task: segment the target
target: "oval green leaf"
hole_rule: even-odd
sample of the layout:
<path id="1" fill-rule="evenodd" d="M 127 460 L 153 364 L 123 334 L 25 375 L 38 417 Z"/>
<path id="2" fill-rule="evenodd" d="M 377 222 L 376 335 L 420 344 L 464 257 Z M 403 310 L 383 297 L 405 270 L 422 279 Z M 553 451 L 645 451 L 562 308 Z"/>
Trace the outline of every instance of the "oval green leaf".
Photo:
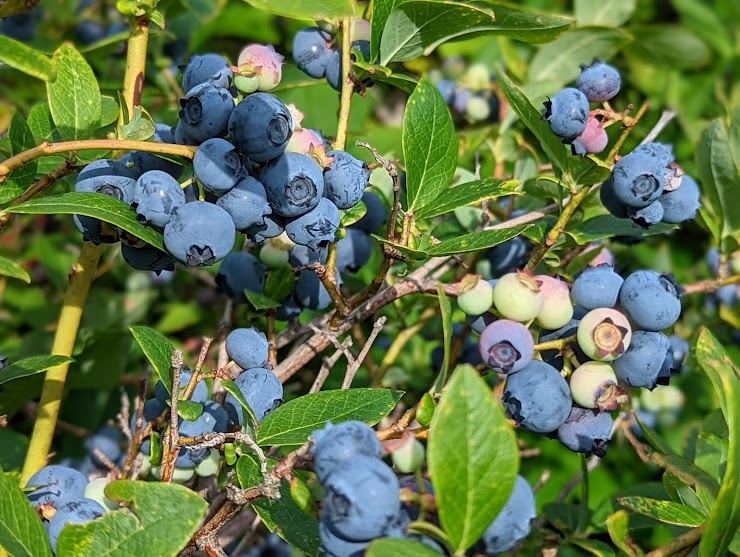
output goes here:
<path id="1" fill-rule="evenodd" d="M 168 393 L 172 394 L 172 355 L 174 351 L 174 347 L 170 341 L 163 335 L 154 329 L 144 326 L 132 326 L 129 329 L 155 371 L 167 390 Z"/>
<path id="2" fill-rule="evenodd" d="M 322 0 L 318 2 L 308 2 L 305 0 L 282 0 L 278 1 L 270 0 L 246 0 L 247 3 L 259 9 L 272 14 L 293 19 L 310 20 L 322 19 L 331 20 L 335 20 L 347 16 L 354 15 L 353 0 Z"/>

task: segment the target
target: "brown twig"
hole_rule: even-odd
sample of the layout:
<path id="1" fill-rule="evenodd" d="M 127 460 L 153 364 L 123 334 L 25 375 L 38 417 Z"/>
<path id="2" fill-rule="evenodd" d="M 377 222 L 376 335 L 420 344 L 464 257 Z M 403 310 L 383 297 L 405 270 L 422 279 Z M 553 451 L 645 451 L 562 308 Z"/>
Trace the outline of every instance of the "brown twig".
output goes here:
<path id="1" fill-rule="evenodd" d="M 361 350 L 357 358 L 350 361 L 345 376 L 341 389 L 345 390 L 349 389 L 354 378 L 354 377 L 365 359 L 373 343 L 384 326 L 386 322 L 387 318 L 383 315 L 374 323 L 372 331 L 368 340 Z"/>
<path id="2" fill-rule="evenodd" d="M 319 392 L 328 378 L 330 371 L 343 354 L 345 349 L 349 348 L 351 344 L 351 338 L 347 337 L 343 342 L 342 348 L 337 349 L 335 353 L 331 356 L 323 359 L 323 363 L 309 392 L 309 394 Z"/>
<path id="3" fill-rule="evenodd" d="M 740 275 L 733 275 L 723 279 L 712 279 L 704 280 L 694 283 L 682 286 L 681 291 L 681 295 L 689 295 L 699 293 L 709 293 L 714 292 L 723 286 L 740 283 Z"/>
<path id="4" fill-rule="evenodd" d="M 188 400 L 192 395 L 196 387 L 198 382 L 202 380 L 202 376 L 201 371 L 211 345 L 213 341 L 213 338 L 207 337 L 203 339 L 203 344 L 194 370 L 184 392 L 181 397 L 181 400 Z M 176 395 L 173 392 L 173 398 Z M 175 388 L 173 384 L 173 391 Z"/>
<path id="5" fill-rule="evenodd" d="M 179 419 L 178 412 L 179 390 L 181 380 L 183 363 L 182 354 L 179 350 L 175 350 L 172 356 L 173 378 L 171 398 L 170 423 L 168 434 L 164 436 L 163 445 L 163 452 L 161 472 L 163 482 L 168 483 L 171 481 L 175 465 L 179 450 Z"/>

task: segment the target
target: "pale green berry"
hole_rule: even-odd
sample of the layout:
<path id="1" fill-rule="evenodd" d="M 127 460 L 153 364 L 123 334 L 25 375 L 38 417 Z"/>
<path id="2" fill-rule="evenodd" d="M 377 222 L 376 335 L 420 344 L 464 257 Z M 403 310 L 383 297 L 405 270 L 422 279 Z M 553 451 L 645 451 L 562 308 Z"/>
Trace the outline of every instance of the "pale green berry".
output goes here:
<path id="1" fill-rule="evenodd" d="M 530 273 L 517 271 L 503 275 L 497 282 L 493 289 L 493 298 L 494 306 L 503 317 L 524 323 L 536 318 L 542 310 L 544 298 L 538 283 Z"/>
<path id="2" fill-rule="evenodd" d="M 569 384 L 573 401 L 580 406 L 586 408 L 597 409 L 601 411 L 613 411 L 618 405 L 627 401 L 627 396 L 618 384 L 616 375 L 611 365 L 605 362 L 590 361 L 580 366 L 572 372 Z"/>
<path id="3" fill-rule="evenodd" d="M 462 81 L 464 86 L 474 91 L 483 91 L 489 89 L 491 80 L 490 71 L 486 65 L 482 63 L 477 63 L 469 66 L 464 75 Z"/>
<path id="4" fill-rule="evenodd" d="M 401 439 L 391 452 L 391 456 L 394 467 L 400 472 L 406 474 L 413 473 L 423 465 L 425 457 L 425 449 L 423 444 L 412 435 L 410 435 Z"/>
<path id="5" fill-rule="evenodd" d="M 93 479 L 89 482 L 84 491 L 84 497 L 95 501 L 108 510 L 115 510 L 119 508 L 119 505 L 105 496 L 104 491 L 105 487 L 111 482 L 107 477 Z"/>
<path id="6" fill-rule="evenodd" d="M 206 477 L 218 474 L 221 462 L 221 456 L 219 451 L 215 449 L 211 449 L 208 457 L 197 465 L 195 469 L 196 474 L 201 477 Z"/>
<path id="7" fill-rule="evenodd" d="M 254 76 L 250 77 L 246 76 L 236 75 L 234 78 L 234 85 L 240 93 L 247 94 L 253 93 L 258 90 L 259 84 L 259 80 L 258 76 Z"/>
<path id="8" fill-rule="evenodd" d="M 144 477 L 148 476 L 152 472 L 152 468 L 153 468 L 148 456 L 144 456 L 141 463 L 139 470 L 139 476 Z"/>
<path id="9" fill-rule="evenodd" d="M 490 104 L 486 98 L 479 96 L 473 96 L 469 99 L 465 109 L 465 113 L 468 119 L 473 122 L 478 122 L 487 120 L 490 115 Z"/>
<path id="10" fill-rule="evenodd" d="M 289 252 L 275 247 L 272 244 L 264 243 L 261 248 L 259 255 L 260 261 L 271 268 L 277 268 L 285 266 L 289 264 Z"/>
<path id="11" fill-rule="evenodd" d="M 577 340 L 580 347 L 589 358 L 601 361 L 611 361 L 620 357 L 628 349 L 632 335 L 630 323 L 622 313 L 612 308 L 599 308 L 590 311 L 580 321 L 577 332 Z"/>
<path id="12" fill-rule="evenodd" d="M 195 468 L 181 468 L 175 467 L 174 471 L 172 475 L 172 481 L 175 483 L 183 484 L 190 480 L 195 474 Z M 151 473 L 153 477 L 159 480 L 163 479 L 162 478 L 162 473 L 161 466 L 152 467 Z"/>
<path id="13" fill-rule="evenodd" d="M 651 412 L 659 412 L 665 410 L 678 410 L 683 407 L 685 400 L 685 395 L 680 389 L 672 385 L 659 385 L 651 391 L 649 390 L 642 390 L 640 397 L 640 407 Z"/>
<path id="14" fill-rule="evenodd" d="M 543 295 L 543 305 L 542 309 L 535 320 L 536 324 L 545 329 L 551 330 L 555 330 L 564 326 L 572 319 L 574 312 L 574 307 L 570 295 L 570 291 L 567 283 L 559 279 L 546 275 L 537 275 L 533 278 L 540 282 L 540 289 Z"/>
<path id="15" fill-rule="evenodd" d="M 463 286 L 463 291 L 457 298 L 458 305 L 462 311 L 468 315 L 475 316 L 481 315 L 489 310 L 493 302 L 493 287 L 486 281 L 480 278 L 475 281 L 471 281 L 466 285 Z"/>

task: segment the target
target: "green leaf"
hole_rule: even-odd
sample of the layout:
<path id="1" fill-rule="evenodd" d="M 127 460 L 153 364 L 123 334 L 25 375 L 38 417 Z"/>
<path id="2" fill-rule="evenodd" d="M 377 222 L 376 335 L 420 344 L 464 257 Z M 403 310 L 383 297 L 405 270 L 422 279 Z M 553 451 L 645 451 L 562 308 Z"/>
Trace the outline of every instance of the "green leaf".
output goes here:
<path id="1" fill-rule="evenodd" d="M 410 539 L 388 538 L 380 538 L 372 542 L 366 553 L 366 557 L 406 557 L 410 556 L 419 557 L 439 557 L 439 553 L 427 545 L 423 543 Z"/>
<path id="2" fill-rule="evenodd" d="M 494 230 L 488 230 L 466 234 L 456 237 L 444 240 L 439 244 L 432 246 L 428 251 L 429 256 L 438 256 L 451 255 L 485 249 L 502 243 L 519 235 L 532 226 L 531 223 L 510 228 Z"/>
<path id="3" fill-rule="evenodd" d="M 636 0 L 603 0 L 596 2 L 589 0 L 574 0 L 574 7 L 575 17 L 579 26 L 594 25 L 600 25 L 618 27 L 630 19 L 635 10 L 636 4 Z"/>
<path id="4" fill-rule="evenodd" d="M 572 542 L 574 545 L 597 557 L 615 557 L 616 554 L 613 548 L 606 543 L 596 539 L 586 539 L 582 540 L 575 537 Z"/>
<path id="5" fill-rule="evenodd" d="M 623 510 L 619 510 L 607 518 L 606 524 L 609 535 L 613 543 L 623 552 L 630 557 L 638 557 L 638 554 L 633 547 L 629 538 L 629 514 Z"/>
<path id="6" fill-rule="evenodd" d="M 278 1 L 270 0 L 244 0 L 249 4 L 259 9 L 272 14 L 282 16 L 293 19 L 310 20 L 322 19 L 333 20 L 348 16 L 354 15 L 353 3 L 352 0 L 322 0 L 319 2 L 307 2 L 304 0 L 282 0 Z"/>
<path id="7" fill-rule="evenodd" d="M 631 41 L 630 35 L 621 29 L 602 27 L 581 27 L 567 32 L 554 41 L 541 47 L 533 58 L 528 71 L 529 81 L 553 81 L 563 83 L 572 82 L 580 73 L 580 64 L 590 64 L 594 58 L 609 59 L 623 46 Z"/>
<path id="8" fill-rule="evenodd" d="M 17 475 L 6 473 L 0 470 L 0 549 L 4 549 L 13 557 L 52 557 L 51 549 L 45 529 L 39 516 L 25 494 L 18 485 Z"/>
<path id="9" fill-rule="evenodd" d="M 694 458 L 694 464 L 712 476 L 718 483 L 722 481 L 726 468 L 729 451 L 729 440 L 707 432 L 699 432 L 696 442 L 696 454 Z"/>
<path id="10" fill-rule="evenodd" d="M 491 22 L 487 22 L 470 29 L 466 38 L 472 38 L 484 33 L 494 34 L 504 36 L 524 42 L 535 44 L 548 43 L 570 28 L 573 23 L 571 18 L 540 11 L 508 3 L 485 0 L 474 3 L 480 6 L 493 9 L 495 20 Z"/>
<path id="11" fill-rule="evenodd" d="M 434 385 L 434 392 L 441 392 L 447 382 L 450 366 L 450 354 L 453 334 L 452 311 L 451 304 L 441 284 L 437 284 L 437 289 L 440 311 L 442 317 L 443 335 L 443 355 L 444 353 L 442 368 Z"/>
<path id="12" fill-rule="evenodd" d="M 543 507 L 543 512 L 548 521 L 561 532 L 568 533 L 576 532 L 579 524 L 581 510 L 579 506 L 574 504 L 553 502 L 554 503 L 546 503 Z M 589 518 L 591 514 L 589 510 Z"/>
<path id="13" fill-rule="evenodd" d="M 417 218 L 430 218 L 450 212 L 460 207 L 464 207 L 481 201 L 485 199 L 489 199 L 516 194 L 515 190 L 521 183 L 517 180 L 498 180 L 489 178 L 460 184 L 443 191 L 437 198 L 416 212 Z"/>
<path id="14" fill-rule="evenodd" d="M 253 411 L 247 402 L 241 390 L 235 382 L 229 379 L 223 378 L 221 382 L 222 387 L 229 393 L 236 398 L 236 399 L 245 410 L 250 417 L 252 424 L 257 424 L 258 422 Z"/>
<path id="15" fill-rule="evenodd" d="M 96 218 L 116 226 L 154 246 L 163 251 L 164 249 L 162 234 L 149 227 L 143 225 L 137 221 L 135 211 L 127 204 L 109 196 L 96 193 L 90 193 L 69 192 L 66 193 L 38 198 L 33 198 L 21 204 L 3 209 L 7 212 L 26 214 L 77 214 Z"/>
<path id="16" fill-rule="evenodd" d="M 723 412 L 729 431 L 729 446 L 726 471 L 702 539 L 699 552 L 699 557 L 707 557 L 724 554 L 732 542 L 733 537 L 740 526 L 740 381 L 740 373 L 727 355 L 723 347 L 706 328 L 702 328 L 696 343 L 696 360 L 709 377 L 719 399 L 724 401 Z"/>
<path id="17" fill-rule="evenodd" d="M 383 82 L 398 88 L 407 93 L 411 94 L 418 83 L 417 80 L 412 77 L 402 73 L 393 72 L 391 68 L 384 66 L 361 62 L 354 62 L 353 67 L 357 78 L 361 80 L 368 79 L 372 79 Z"/>
<path id="18" fill-rule="evenodd" d="M 178 400 L 178 415 L 183 419 L 189 421 L 196 421 L 202 414 L 204 409 L 202 404 L 200 403 L 189 400 Z"/>
<path id="19" fill-rule="evenodd" d="M 407 176 L 407 204 L 409 212 L 422 208 L 434 201 L 449 184 L 454 174 L 457 161 L 457 139 L 449 110 L 437 88 L 428 79 L 422 78 L 407 103 L 403 120 L 402 144 Z"/>
<path id="20" fill-rule="evenodd" d="M 139 106 L 134 107 L 134 117 L 127 123 L 119 128 L 118 135 L 118 139 L 126 140 L 141 141 L 149 139 L 155 133 L 155 125 L 150 115 Z"/>
<path id="21" fill-rule="evenodd" d="M 510 79 L 504 72 L 499 71 L 499 82 L 503 91 L 511 106 L 527 128 L 535 135 L 553 166 L 562 171 L 567 167 L 569 155 L 564 145 L 551 131 L 548 124 L 542 120 L 542 114 Z"/>
<path id="22" fill-rule="evenodd" d="M 346 227 L 360 220 L 367 212 L 367 208 L 364 202 L 360 201 L 357 205 L 354 206 L 349 209 L 340 211 L 341 215 L 341 225 Z"/>
<path id="23" fill-rule="evenodd" d="M 656 431 L 646 425 L 637 412 L 633 412 L 632 416 L 640 427 L 643 436 L 654 449 L 664 454 L 670 454 L 674 452 L 668 443 L 659 436 Z"/>
<path id="24" fill-rule="evenodd" d="M 83 525 L 69 525 L 61 532 L 56 557 L 127 557 L 144 554 L 161 557 L 175 557 L 185 547 L 203 519 L 207 506 L 207 502 L 191 490 L 181 485 L 156 482 L 130 481 L 113 481 L 105 489 L 105 495 L 113 501 L 126 503 L 129 510 L 120 510 L 108 513 L 99 519 Z"/>
<path id="25" fill-rule="evenodd" d="M 34 356 L 23 359 L 13 363 L 0 371 L 0 384 L 6 383 L 15 379 L 32 375 L 43 372 L 51 368 L 73 361 L 71 357 L 56 355 L 51 355 L 47 356 Z"/>
<path id="26" fill-rule="evenodd" d="M 252 453 L 240 456 L 236 465 L 237 478 L 242 489 L 248 489 L 252 487 L 255 487 L 262 483 L 264 479 L 260 470 L 260 466 L 256 456 Z"/>
<path id="27" fill-rule="evenodd" d="M 653 235 L 664 234 L 676 228 L 675 224 L 659 223 L 646 230 L 633 223 L 630 219 L 622 219 L 609 215 L 600 215 L 580 223 L 572 229 L 566 231 L 580 246 L 596 240 L 610 238 L 616 236 L 644 237 Z"/>
<path id="28" fill-rule="evenodd" d="M 404 392 L 384 389 L 360 388 L 345 390 L 328 390 L 302 396 L 292 400 L 279 407 L 268 415 L 259 427 L 257 442 L 262 446 L 279 445 L 301 445 L 306 442 L 313 431 L 323 428 L 327 422 L 337 423 L 350 420 L 358 420 L 374 426 L 393 409 Z"/>
<path id="29" fill-rule="evenodd" d="M 129 329 L 137 342 L 170 395 L 172 394 L 172 355 L 174 351 L 174 347 L 167 338 L 157 331 L 145 326 L 132 326 Z"/>
<path id="30" fill-rule="evenodd" d="M 428 258 L 428 252 L 419 249 L 415 249 L 395 243 L 375 234 L 370 235 L 382 244 L 386 244 L 412 261 L 420 261 Z"/>
<path id="31" fill-rule="evenodd" d="M 695 33 L 706 43 L 714 48 L 723 58 L 728 59 L 734 55 L 735 43 L 729 33 L 721 14 L 710 5 L 701 0 L 672 0 L 672 6 L 681 14 L 681 24 Z"/>
<path id="32" fill-rule="evenodd" d="M 31 280 L 30 275 L 19 265 L 13 261 L 4 257 L 0 257 L 0 275 L 18 279 L 30 285 Z"/>
<path id="33" fill-rule="evenodd" d="M 29 113 L 28 120 L 28 124 L 35 139 L 43 141 L 61 141 L 62 139 L 58 132 L 51 116 L 51 112 L 47 103 L 44 102 L 33 106 Z"/>
<path id="34" fill-rule="evenodd" d="M 264 523 L 271 531 L 275 531 L 290 544 L 310 556 L 315 556 L 319 555 L 320 542 L 318 530 L 318 520 L 302 511 L 292 498 L 289 483 L 282 482 L 280 488 L 281 497 L 279 500 L 261 499 L 255 501 L 252 506 Z"/>
<path id="35" fill-rule="evenodd" d="M 592 154 L 585 157 L 571 157 L 568 163 L 568 171 L 571 177 L 571 182 L 578 186 L 591 185 L 600 183 L 607 179 L 611 173 L 611 167 Z"/>
<path id="36" fill-rule="evenodd" d="M 265 295 L 251 290 L 244 290 L 244 295 L 252 306 L 258 311 L 277 308 L 281 306 L 280 302 L 276 301 Z"/>
<path id="37" fill-rule="evenodd" d="M 706 515 L 688 506 L 668 501 L 664 501 L 635 496 L 623 497 L 616 499 L 617 503 L 636 513 L 653 518 L 667 524 L 672 524 L 680 526 L 693 527 L 703 524 L 706 520 Z"/>
<path id="38" fill-rule="evenodd" d="M 38 161 L 32 161 L 19 168 L 12 171 L 8 176 L 4 182 L 0 183 L 0 204 L 16 198 L 32 183 L 36 175 L 38 165 Z M 29 149 L 35 147 L 35 141 L 32 133 L 25 119 L 20 112 L 17 111 L 12 118 L 8 133 L 8 138 L 10 142 L 10 152 L 11 156 L 17 155 Z"/>
<path id="39" fill-rule="evenodd" d="M 54 75 L 54 66 L 48 56 L 34 49 L 23 43 L 6 36 L 0 36 L 0 61 L 28 75 L 47 81 L 53 79 Z"/>
<path id="40" fill-rule="evenodd" d="M 704 42 L 695 34 L 687 29 L 676 25 L 655 24 L 631 27 L 630 31 L 634 40 L 625 51 L 642 61 L 660 68 L 669 68 L 681 70 L 695 69 L 704 66 L 711 61 L 711 52 Z"/>
<path id="41" fill-rule="evenodd" d="M 101 95 L 95 74 L 82 55 L 70 43 L 64 43 L 54 54 L 53 61 L 56 71 L 56 78 L 47 82 L 47 95 L 52 117 L 63 139 L 68 140 L 83 139 L 91 137 L 93 131 L 98 128 L 101 119 L 102 107 Z"/>
<path id="42" fill-rule="evenodd" d="M 373 11 L 371 21 L 371 60 L 375 60 L 379 59 L 381 46 L 381 40 L 388 18 L 395 8 L 403 2 L 403 0 L 373 0 Z"/>
<path id="43" fill-rule="evenodd" d="M 265 295 L 274 300 L 280 302 L 289 296 L 292 290 L 296 280 L 295 274 L 290 264 L 285 266 L 269 270 L 265 285 Z"/>
<path id="44" fill-rule="evenodd" d="M 430 428 L 428 447 L 428 463 L 435 490 L 440 521 L 454 546 L 461 553 L 475 543 L 504 506 L 513 488 L 519 466 L 519 453 L 516 438 L 501 407 L 486 384 L 471 365 L 463 365 L 455 370 L 436 411 Z"/>
<path id="45" fill-rule="evenodd" d="M 101 98 L 101 116 L 99 124 L 99 127 L 105 127 L 115 122 L 118 118 L 120 111 L 119 105 L 115 98 L 103 95 Z"/>

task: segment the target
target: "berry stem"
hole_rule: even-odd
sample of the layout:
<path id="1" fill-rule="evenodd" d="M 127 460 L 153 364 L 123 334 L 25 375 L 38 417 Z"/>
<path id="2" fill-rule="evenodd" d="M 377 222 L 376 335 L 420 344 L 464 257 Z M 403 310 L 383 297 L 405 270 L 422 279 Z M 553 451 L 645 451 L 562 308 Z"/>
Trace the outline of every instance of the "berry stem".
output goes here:
<path id="1" fill-rule="evenodd" d="M 135 106 L 140 105 L 143 86 L 145 77 L 146 59 L 150 21 L 143 17 L 136 19 L 132 27 L 127 46 L 127 56 L 126 69 L 124 79 L 124 96 L 129 120 L 133 118 Z M 121 112 L 121 119 L 125 115 Z"/>
<path id="2" fill-rule="evenodd" d="M 576 334 L 570 336 L 559 339 L 541 343 L 534 345 L 534 351 L 555 350 L 561 350 L 578 339 Z"/>
<path id="3" fill-rule="evenodd" d="M 74 346 L 89 288 L 95 275 L 98 262 L 104 249 L 103 245 L 95 245 L 90 242 L 84 242 L 79 259 L 70 273 L 69 282 L 55 336 L 51 354 L 56 355 L 71 356 Z M 46 372 L 44 384 L 38 408 L 38 412 L 21 476 L 20 485 L 24 485 L 33 474 L 46 465 L 53 436 L 57 423 L 60 406 L 69 367 L 69 362 L 50 369 Z"/>
<path id="4" fill-rule="evenodd" d="M 649 108 L 649 103 L 644 102 L 636 114 L 629 123 L 625 121 L 624 126 L 624 130 L 611 150 L 605 162 L 610 166 L 615 162 L 615 159 L 621 148 L 631 133 L 632 130 L 646 113 Z"/>
<path id="5" fill-rule="evenodd" d="M 334 148 L 338 150 L 344 150 L 346 145 L 348 130 L 350 113 L 351 101 L 354 88 L 354 84 L 351 78 L 351 39 L 350 35 L 351 17 L 345 17 L 342 21 L 342 85 L 341 91 L 337 135 L 334 144 Z"/>
<path id="6" fill-rule="evenodd" d="M 740 283 L 740 275 L 733 275 L 722 279 L 710 279 L 701 281 L 683 286 L 681 294 L 686 295 L 700 293 L 709 293 L 714 292 L 721 287 L 727 285 Z"/>

